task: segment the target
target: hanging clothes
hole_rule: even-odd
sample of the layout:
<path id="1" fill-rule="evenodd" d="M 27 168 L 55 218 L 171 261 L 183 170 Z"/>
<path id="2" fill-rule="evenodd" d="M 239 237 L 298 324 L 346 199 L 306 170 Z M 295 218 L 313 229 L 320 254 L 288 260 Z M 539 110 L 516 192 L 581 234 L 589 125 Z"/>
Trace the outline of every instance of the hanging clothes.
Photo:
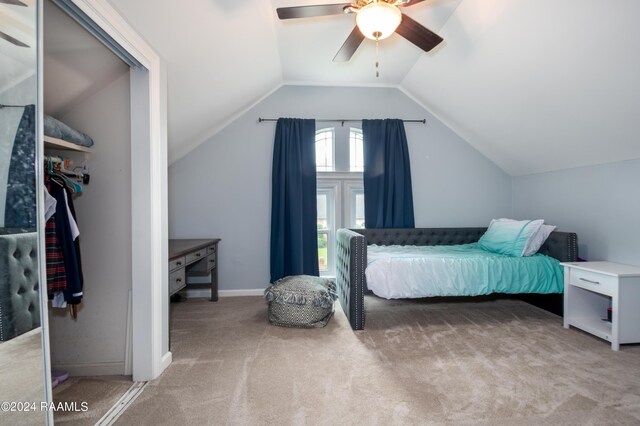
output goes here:
<path id="1" fill-rule="evenodd" d="M 46 262 L 47 274 L 47 291 L 49 299 L 53 299 L 56 292 L 65 291 L 67 283 L 65 266 L 63 254 L 58 239 L 56 231 L 56 221 L 54 217 L 57 204 L 57 201 L 50 195 L 52 201 L 47 202 L 47 212 L 48 217 L 45 227 Z M 48 194 L 52 184 L 48 176 L 45 176 L 45 186 Z M 53 211 L 50 211 L 51 207 Z"/>
<path id="2" fill-rule="evenodd" d="M 78 255 L 79 249 L 74 240 L 71 221 L 75 221 L 71 212 L 71 197 L 65 195 L 66 188 L 63 183 L 54 178 L 50 178 L 49 191 L 52 197 L 56 200 L 57 204 L 56 212 L 51 219 L 55 221 L 55 231 L 62 253 L 66 277 L 66 285 L 64 291 L 64 298 L 67 303 L 72 304 L 77 304 L 81 302 L 83 294 L 83 279 L 80 270 L 80 264 Z"/>
<path id="3" fill-rule="evenodd" d="M 75 249 L 76 259 L 78 265 L 79 283 L 79 289 L 83 292 L 84 285 L 84 281 L 82 265 L 81 256 L 80 244 L 80 240 L 79 236 L 80 232 L 77 225 L 77 217 L 73 202 L 73 199 L 71 195 L 71 191 L 69 187 L 65 186 L 65 198 L 67 201 L 67 207 L 69 215 L 73 220 L 73 224 L 75 225 L 75 230 L 76 231 L 72 230 L 74 242 Z"/>

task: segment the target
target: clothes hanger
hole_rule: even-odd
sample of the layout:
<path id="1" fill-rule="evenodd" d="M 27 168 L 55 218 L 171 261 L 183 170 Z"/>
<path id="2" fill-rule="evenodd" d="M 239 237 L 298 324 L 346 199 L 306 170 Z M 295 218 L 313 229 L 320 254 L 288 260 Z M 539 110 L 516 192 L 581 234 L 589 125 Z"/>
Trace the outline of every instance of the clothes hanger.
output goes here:
<path id="1" fill-rule="evenodd" d="M 82 185 L 79 184 L 68 177 L 60 169 L 64 167 L 64 159 L 61 157 L 57 157 L 53 158 L 48 155 L 49 163 L 50 176 L 54 176 L 60 179 L 57 183 L 67 187 L 74 193 L 82 193 L 83 189 Z"/>

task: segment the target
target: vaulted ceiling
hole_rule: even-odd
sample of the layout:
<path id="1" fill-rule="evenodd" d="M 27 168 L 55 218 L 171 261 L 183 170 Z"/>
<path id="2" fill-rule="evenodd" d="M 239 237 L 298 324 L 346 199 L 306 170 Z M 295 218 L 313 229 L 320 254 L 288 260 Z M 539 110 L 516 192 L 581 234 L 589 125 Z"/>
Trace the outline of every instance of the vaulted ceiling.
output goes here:
<path id="1" fill-rule="evenodd" d="M 445 42 L 427 54 L 396 34 L 380 43 L 380 78 L 375 77 L 375 46 L 367 39 L 349 63 L 332 63 L 333 57 L 355 24 L 353 14 L 285 21 L 277 20 L 276 7 L 324 3 L 319 0 L 192 0 L 183 3 L 172 0 L 109 0 L 167 62 L 169 93 L 169 161 L 175 161 L 229 123 L 241 113 L 283 84 L 371 86 L 392 86 L 404 91 L 507 172 L 519 175 L 640 157 L 640 28 L 635 21 L 640 14 L 640 2 L 633 0 L 610 2 L 591 0 L 429 0 L 404 9 L 406 14 L 444 37 Z"/>

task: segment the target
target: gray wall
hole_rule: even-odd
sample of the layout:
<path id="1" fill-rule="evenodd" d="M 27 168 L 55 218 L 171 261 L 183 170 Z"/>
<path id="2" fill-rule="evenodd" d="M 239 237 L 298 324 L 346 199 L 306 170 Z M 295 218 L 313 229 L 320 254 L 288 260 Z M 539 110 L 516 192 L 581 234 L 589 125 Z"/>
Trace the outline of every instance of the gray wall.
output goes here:
<path id="1" fill-rule="evenodd" d="M 257 123 L 257 117 L 352 118 L 427 118 L 428 125 L 408 123 L 406 127 L 412 164 L 416 226 L 480 226 L 488 224 L 490 218 L 510 215 L 512 206 L 510 177 L 399 90 L 388 88 L 363 88 L 284 86 L 265 99 L 169 168 L 169 226 L 171 238 L 193 238 L 222 237 L 220 248 L 220 286 L 221 290 L 265 288 L 269 278 L 270 178 L 275 123 Z"/>
<path id="2" fill-rule="evenodd" d="M 131 237 L 131 173 L 130 76 L 126 73 L 102 90 L 83 102 L 76 104 L 70 112 L 60 119 L 71 126 L 88 134 L 95 140 L 93 151 L 86 160 L 90 168 L 91 181 L 74 200 L 80 232 L 82 263 L 84 278 L 84 298 L 79 310 L 77 321 L 72 320 L 66 311 L 50 310 L 50 326 L 51 358 L 53 366 L 79 375 L 124 374 L 128 298 L 131 287 L 132 266 Z M 78 165 L 84 160 L 84 154 L 72 154 L 68 150 L 60 154 L 73 158 Z"/>
<path id="3" fill-rule="evenodd" d="M 557 225 L 561 230 L 577 232 L 579 243 L 579 256 L 591 260 L 606 260 L 640 266 L 640 159 L 518 177 L 513 178 L 513 213 L 516 218 L 544 218 L 546 223 Z"/>

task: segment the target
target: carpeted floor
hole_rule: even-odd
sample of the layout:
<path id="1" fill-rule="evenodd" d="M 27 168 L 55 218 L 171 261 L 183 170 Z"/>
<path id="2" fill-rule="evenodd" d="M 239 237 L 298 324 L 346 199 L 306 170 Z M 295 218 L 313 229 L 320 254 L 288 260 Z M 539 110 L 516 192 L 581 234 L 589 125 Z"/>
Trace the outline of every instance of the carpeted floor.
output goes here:
<path id="1" fill-rule="evenodd" d="M 95 377 L 71 377 L 56 387 L 53 391 L 53 400 L 55 404 L 66 403 L 74 403 L 78 410 L 62 411 L 54 411 L 54 421 L 56 425 L 72 425 L 76 426 L 85 425 L 93 425 L 105 415 L 133 384 L 131 376 L 99 376 Z M 87 403 L 87 411 L 82 411 L 82 402 Z"/>
<path id="2" fill-rule="evenodd" d="M 607 343 L 574 329 L 564 330 L 560 318 L 520 301 L 504 300 L 479 302 L 427 303 L 416 301 L 386 301 L 367 296 L 367 328 L 361 332 L 352 332 L 340 307 L 326 329 L 288 329 L 267 325 L 265 301 L 257 297 L 222 298 L 216 303 L 196 299 L 172 305 L 171 334 L 172 365 L 148 387 L 119 420 L 117 424 L 262 425 L 408 425 L 416 424 L 553 425 L 640 425 L 640 346 L 626 346 L 614 353 Z"/>
<path id="3" fill-rule="evenodd" d="M 40 411 L 40 405 L 45 393 L 43 380 L 44 374 L 44 368 L 42 358 L 42 339 L 40 327 L 5 342 L 0 342 L 0 378 L 0 402 L 28 403 L 28 410 L 10 411 L 0 410 L 0 425 L 13 425 L 11 426 L 41 424 L 45 423 L 45 414 Z M 14 405 L 13 410 L 18 407 Z"/>

